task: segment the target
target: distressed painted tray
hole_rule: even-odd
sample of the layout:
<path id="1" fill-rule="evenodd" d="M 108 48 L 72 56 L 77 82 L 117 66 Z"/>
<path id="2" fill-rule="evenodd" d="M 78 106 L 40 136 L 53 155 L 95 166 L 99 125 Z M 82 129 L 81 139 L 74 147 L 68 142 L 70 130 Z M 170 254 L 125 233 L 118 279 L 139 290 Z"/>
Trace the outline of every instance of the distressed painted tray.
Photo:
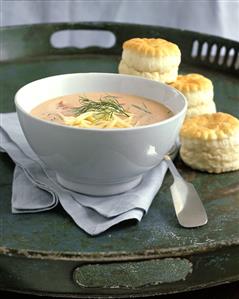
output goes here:
<path id="1" fill-rule="evenodd" d="M 131 297 L 156 295 L 202 288 L 237 280 L 239 275 L 239 172 L 214 175 L 195 171 L 187 167 L 177 157 L 176 164 L 183 177 L 195 185 L 205 205 L 210 220 L 206 226 L 194 229 L 184 229 L 178 225 L 174 212 L 169 190 L 172 179 L 168 174 L 148 213 L 139 224 L 128 222 L 121 224 L 94 238 L 87 235 L 77 227 L 60 206 L 53 211 L 36 214 L 15 215 L 11 214 L 10 205 L 12 177 L 14 165 L 5 153 L 0 154 L 0 289 L 20 292 L 85 298 L 92 297 Z M 219 111 L 229 112 L 239 118 L 239 60 L 238 56 L 239 46 L 237 42 L 202 34 L 159 27 L 110 23 L 83 23 L 79 24 L 52 24 L 1 28 L 0 97 L 0 112 L 14 111 L 13 97 L 18 88 L 31 81 L 50 75 L 75 72 L 117 72 L 123 41 L 132 37 L 162 37 L 177 43 L 182 51 L 181 73 L 196 72 L 203 74 L 212 79 L 215 87 L 215 100 Z M 51 45 L 51 37 L 56 32 L 70 29 L 90 30 L 82 34 L 89 34 L 95 30 L 97 34 L 109 34 L 114 36 L 115 42 L 113 46 L 106 48 L 96 46 L 79 49 L 74 47 L 58 48 Z"/>

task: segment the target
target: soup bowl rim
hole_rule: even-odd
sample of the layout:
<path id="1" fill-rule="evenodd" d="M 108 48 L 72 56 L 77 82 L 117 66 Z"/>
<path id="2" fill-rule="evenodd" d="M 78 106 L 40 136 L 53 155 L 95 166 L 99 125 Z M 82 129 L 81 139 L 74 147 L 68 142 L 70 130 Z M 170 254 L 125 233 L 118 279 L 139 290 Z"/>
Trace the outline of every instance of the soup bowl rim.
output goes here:
<path id="1" fill-rule="evenodd" d="M 132 131 L 139 130 L 148 129 L 160 126 L 172 121 L 184 114 L 187 108 L 187 101 L 185 96 L 181 92 L 174 88 L 164 83 L 153 80 L 147 78 L 131 75 L 120 74 L 114 73 L 105 73 L 89 72 L 84 73 L 69 73 L 51 76 L 45 77 L 28 83 L 20 88 L 16 93 L 14 98 L 14 102 L 17 109 L 22 113 L 35 120 L 52 126 L 61 127 L 67 129 L 74 130 L 78 130 L 104 132 L 118 132 L 129 131 L 134 130 Z M 25 89 L 29 88 L 32 84 L 36 84 L 39 82 L 52 78 L 73 76 L 75 75 L 93 75 L 114 76 L 128 78 L 136 78 L 136 79 L 149 81 L 160 85 L 164 88 L 171 89 L 178 94 L 179 94 L 184 101 L 182 109 L 168 118 L 151 124 L 136 126 L 125 128 L 88 128 L 71 126 L 54 122 L 49 120 L 45 120 L 31 114 L 31 111 L 27 112 L 20 104 L 18 98 Z M 43 101 L 42 100 L 41 104 L 47 101 L 52 99 L 47 99 Z M 157 101 L 153 99 L 148 99 L 155 102 Z M 158 102 L 163 105 L 166 106 L 166 105 L 159 101 Z M 65 94 L 66 96 L 71 94 Z M 171 110 L 168 106 L 167 108 Z M 37 107 L 38 105 L 34 106 Z"/>

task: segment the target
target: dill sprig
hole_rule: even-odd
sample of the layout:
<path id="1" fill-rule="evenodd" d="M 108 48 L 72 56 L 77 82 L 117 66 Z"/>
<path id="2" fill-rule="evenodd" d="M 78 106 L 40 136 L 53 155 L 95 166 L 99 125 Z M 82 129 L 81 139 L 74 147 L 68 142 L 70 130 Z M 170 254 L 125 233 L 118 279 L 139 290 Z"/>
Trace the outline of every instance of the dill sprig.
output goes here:
<path id="1" fill-rule="evenodd" d="M 114 113 L 118 115 L 129 117 L 129 115 L 124 108 L 122 104 L 119 103 L 116 96 L 108 95 L 101 97 L 98 101 L 90 100 L 89 98 L 82 96 L 80 96 L 80 100 L 81 106 L 73 108 L 73 109 L 75 116 L 78 116 L 84 113 L 89 112 L 95 112 L 97 116 L 101 119 L 102 118 L 108 120 L 112 119 Z"/>
<path id="2" fill-rule="evenodd" d="M 135 105 L 137 104 L 132 104 L 132 106 L 146 113 L 152 114 L 148 109 L 144 102 L 142 103 L 143 107 L 141 106 Z"/>

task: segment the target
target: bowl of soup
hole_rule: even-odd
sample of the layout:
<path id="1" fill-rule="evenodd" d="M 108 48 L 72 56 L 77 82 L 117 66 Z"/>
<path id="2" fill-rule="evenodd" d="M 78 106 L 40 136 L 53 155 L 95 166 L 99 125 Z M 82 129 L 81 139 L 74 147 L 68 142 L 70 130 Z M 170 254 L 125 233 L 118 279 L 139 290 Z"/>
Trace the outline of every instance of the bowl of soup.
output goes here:
<path id="1" fill-rule="evenodd" d="M 119 74 L 97 73 L 75 73 L 48 77 L 30 83 L 22 87 L 15 95 L 15 104 L 20 124 L 27 140 L 34 151 L 49 168 L 55 171 L 57 180 L 61 185 L 68 189 L 85 194 L 102 196 L 115 194 L 127 191 L 139 184 L 145 174 L 160 163 L 164 156 L 174 145 L 185 116 L 187 106 L 185 98 L 180 92 L 162 83 L 139 77 Z"/>

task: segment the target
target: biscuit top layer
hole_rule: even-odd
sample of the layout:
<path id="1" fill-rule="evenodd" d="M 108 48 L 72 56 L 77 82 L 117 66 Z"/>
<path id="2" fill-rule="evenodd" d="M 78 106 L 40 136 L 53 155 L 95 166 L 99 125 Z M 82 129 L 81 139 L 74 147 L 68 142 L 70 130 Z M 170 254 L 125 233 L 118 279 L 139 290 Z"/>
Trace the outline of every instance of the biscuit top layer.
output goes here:
<path id="1" fill-rule="evenodd" d="M 209 140 L 222 139 L 230 137 L 239 134 L 239 119 L 229 114 L 218 112 L 220 113 L 206 114 L 202 115 L 194 116 L 185 120 L 180 132 L 180 137 L 185 138 L 194 139 Z"/>
<path id="2" fill-rule="evenodd" d="M 186 75 L 180 75 L 178 76 L 176 81 L 170 84 L 173 87 L 179 90 L 179 91 L 188 93 L 191 92 L 203 91 L 213 89 L 213 85 L 211 80 L 199 74 L 188 74 Z"/>
<path id="3" fill-rule="evenodd" d="M 127 49 L 133 51 L 138 54 L 150 57 L 155 57 L 174 56 L 181 56 L 181 54 L 180 50 L 177 45 L 173 43 L 163 39 L 157 38 L 134 38 L 129 40 L 128 40 L 123 43 L 123 49 Z"/>

